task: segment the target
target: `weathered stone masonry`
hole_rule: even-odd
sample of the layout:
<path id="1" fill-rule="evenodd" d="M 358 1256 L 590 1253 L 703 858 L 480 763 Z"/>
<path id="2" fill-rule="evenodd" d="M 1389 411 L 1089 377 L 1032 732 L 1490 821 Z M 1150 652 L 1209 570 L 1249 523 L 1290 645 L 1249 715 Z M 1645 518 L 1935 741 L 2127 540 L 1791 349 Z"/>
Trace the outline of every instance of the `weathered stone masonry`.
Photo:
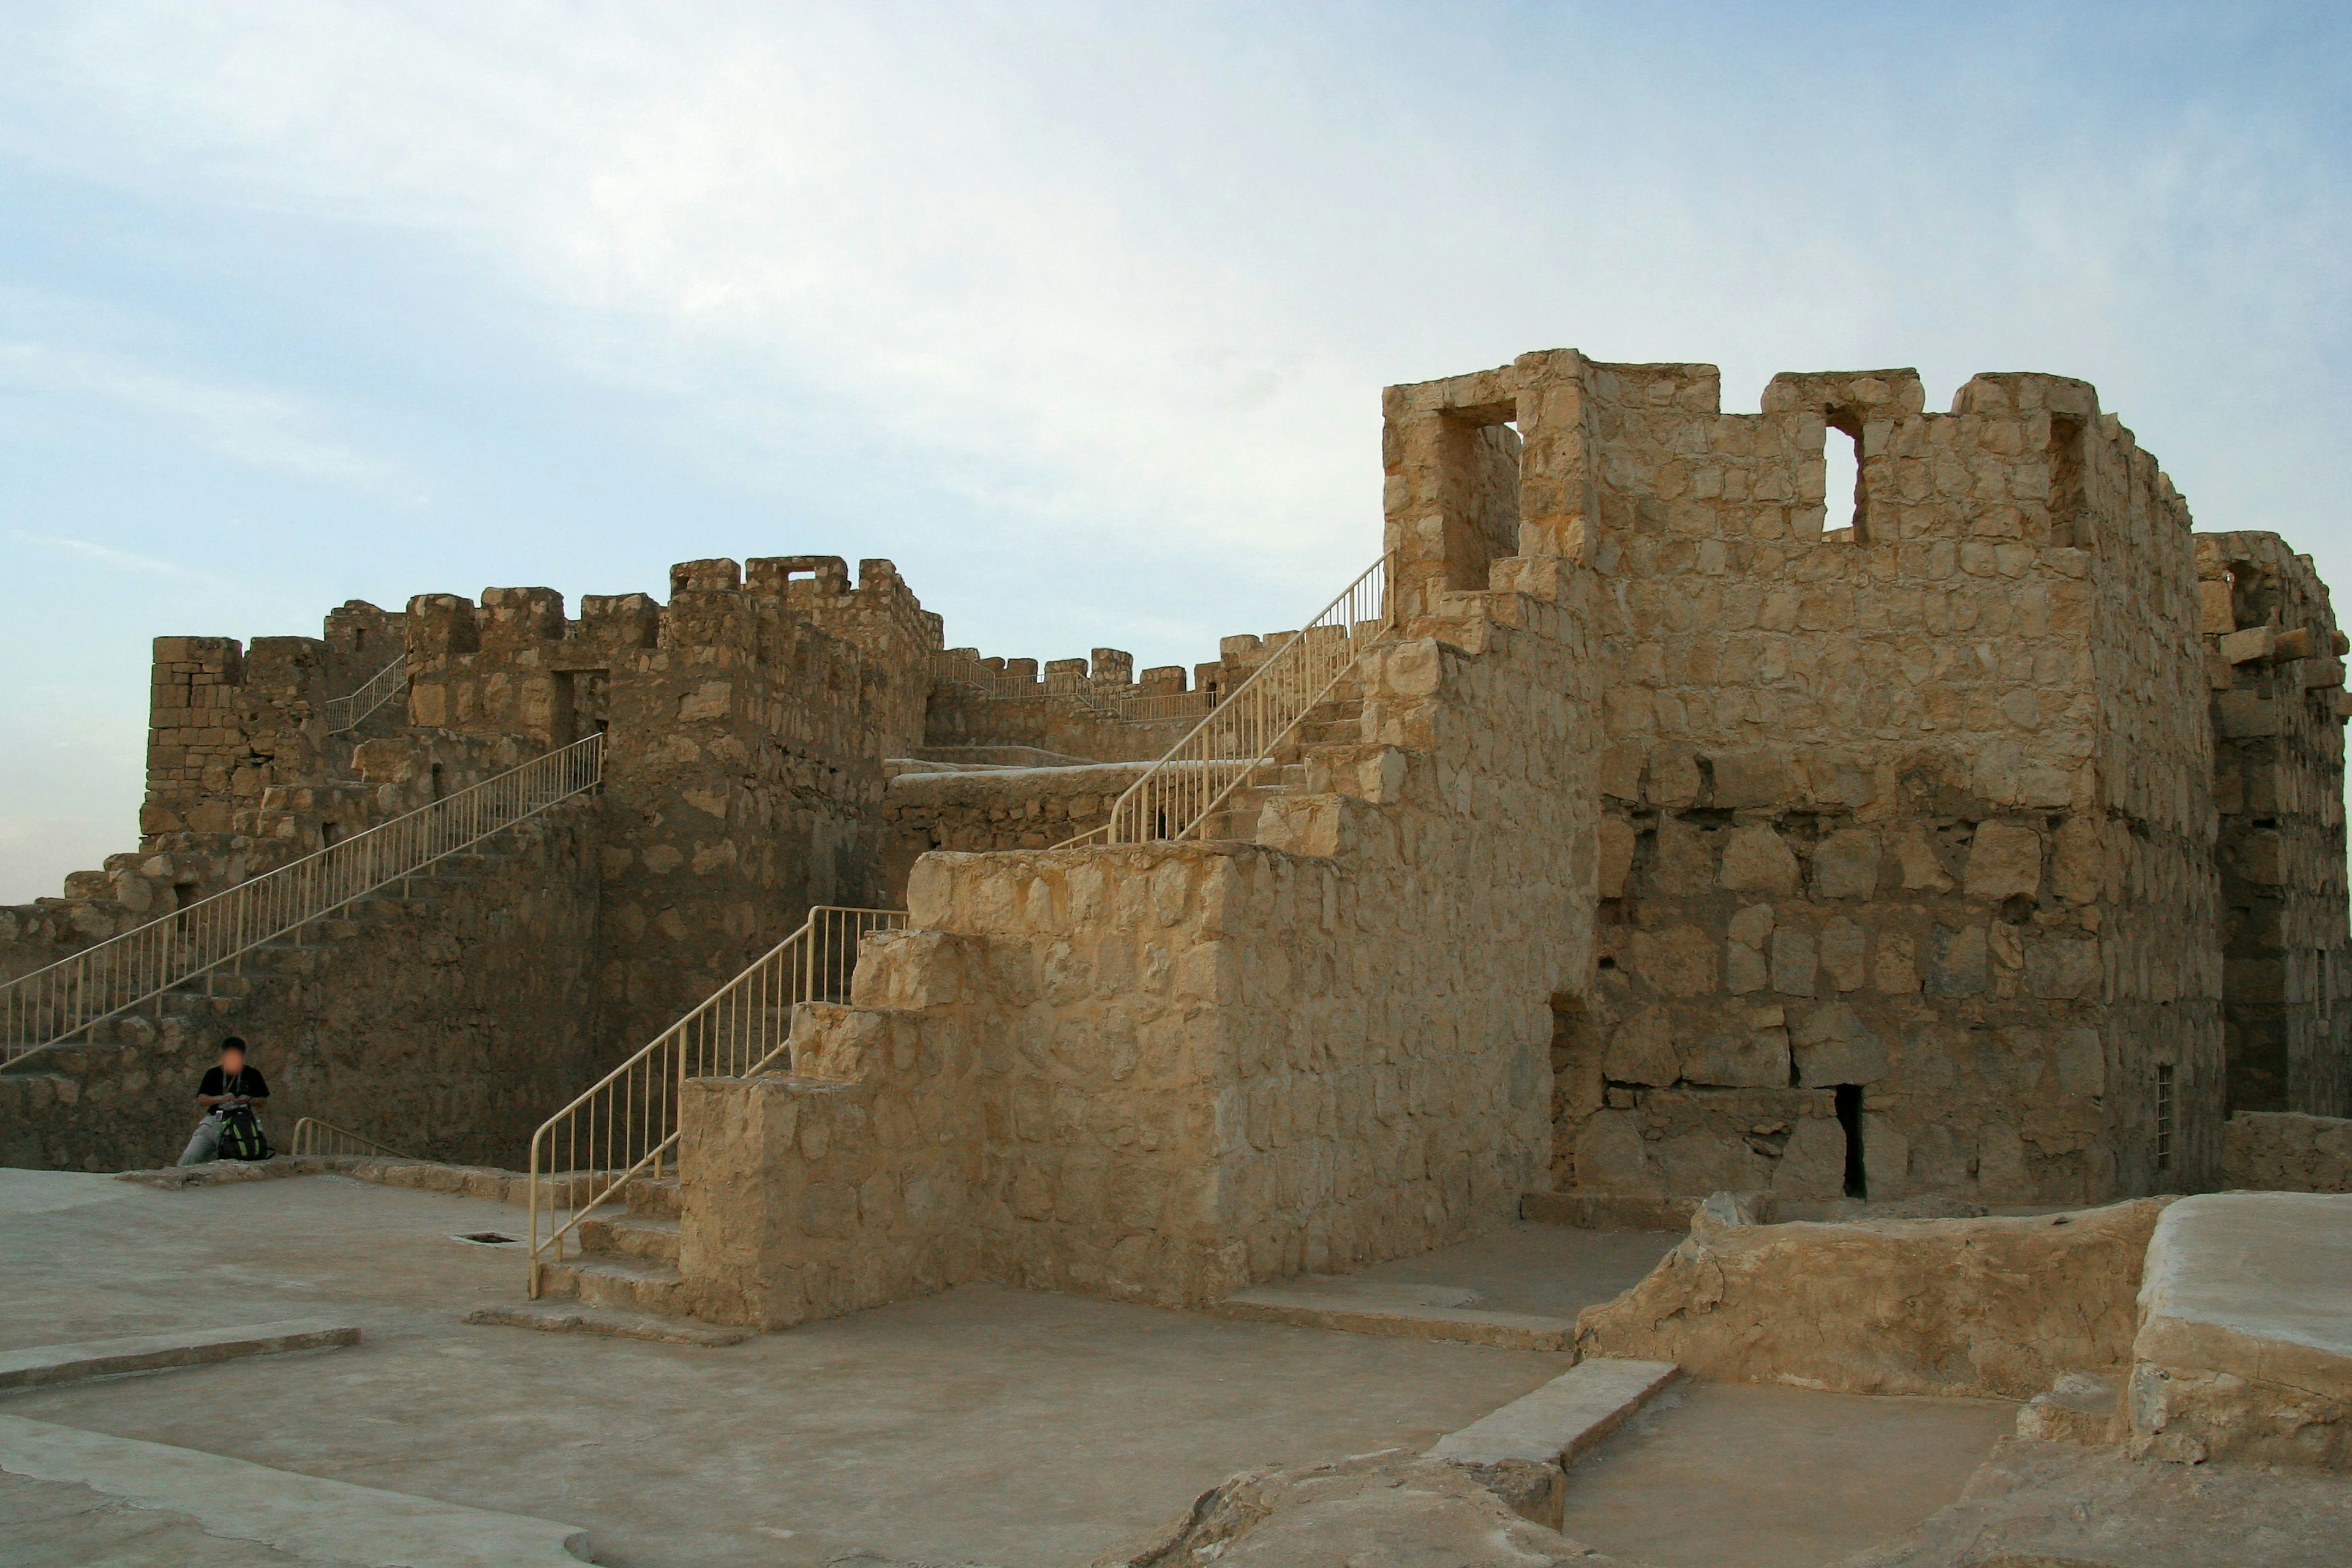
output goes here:
<path id="1" fill-rule="evenodd" d="M 2086 384 L 2045 374 L 1980 374 L 1936 414 L 1910 370 L 1780 375 L 1754 414 L 1724 414 L 1713 366 L 1608 364 L 1558 350 L 1383 395 L 1390 631 L 1201 843 L 1055 847 L 1102 821 L 1118 790 L 1287 639 L 1228 637 L 1210 661 L 1142 670 L 1118 648 L 1044 663 L 952 648 L 888 563 L 804 555 L 682 563 L 667 600 L 503 589 L 335 611 L 323 639 L 163 639 L 142 849 L 0 921 L 0 962 L 15 973 L 586 733 L 607 736 L 604 790 L 404 907 L 377 910 L 244 995 L 162 1031 L 181 1052 L 242 1017 L 290 1055 L 287 1104 L 369 1127 L 375 1110 L 447 1126 L 446 1152 L 511 1154 L 540 1114 L 709 993 L 823 902 L 907 906 L 909 929 L 869 940 L 850 1005 L 802 1011 L 789 1074 L 687 1086 L 679 1273 L 663 1297 L 729 1321 L 788 1323 L 979 1278 L 1182 1303 L 1290 1271 L 1349 1268 L 1477 1233 L 1541 1191 L 1636 1205 L 1728 1189 L 1769 1193 L 1785 1214 L 1847 1199 L 2064 1205 L 2217 1184 L 2228 1110 L 2304 1114 L 2242 1129 L 2232 1148 L 2328 1140 L 2347 1105 L 2342 639 L 2311 565 L 2270 533 L 2192 534 L 2186 503 Z M 179 1097 L 183 1066 L 129 1048 L 70 1083 L 80 1102 Z M 397 648 L 407 700 L 342 737 L 314 716 Z M 482 1084 L 391 1084 L 402 1067 L 377 1016 L 482 1068 Z M 70 1164 L 117 1156 L 80 1111 L 6 1157 Z M 1852 521 L 1828 527 L 1824 445 L 1850 439 L 1859 458 Z"/>

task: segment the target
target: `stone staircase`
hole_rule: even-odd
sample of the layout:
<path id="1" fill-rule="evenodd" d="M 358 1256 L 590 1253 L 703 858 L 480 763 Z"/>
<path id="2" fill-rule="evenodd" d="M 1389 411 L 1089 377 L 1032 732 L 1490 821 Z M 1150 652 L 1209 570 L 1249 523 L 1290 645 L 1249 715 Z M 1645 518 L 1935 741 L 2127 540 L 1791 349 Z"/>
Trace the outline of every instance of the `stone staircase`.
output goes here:
<path id="1" fill-rule="evenodd" d="M 680 1237 L 678 1182 L 674 1178 L 632 1181 L 623 1189 L 625 1203 L 584 1218 L 577 1231 L 580 1251 L 573 1257 L 544 1266 L 541 1295 L 627 1312 L 665 1315 L 684 1314 L 683 1280 L 678 1268 Z"/>
<path id="2" fill-rule="evenodd" d="M 1308 794 L 1333 793 L 1334 763 L 1351 763 L 1362 743 L 1363 702 L 1350 678 L 1342 680 L 1333 694 L 1309 710 L 1276 753 L 1271 773 L 1234 792 L 1202 824 L 1200 836 L 1203 840 L 1257 841 L 1265 808 L 1271 802 Z"/>
<path id="3" fill-rule="evenodd" d="M 283 1047 L 247 1022 L 287 991 L 325 973 L 341 945 L 363 941 L 394 923 L 442 911 L 474 890 L 497 851 L 476 850 L 453 855 L 246 952 L 236 967 L 189 981 L 131 1012 L 99 1021 L 86 1038 L 47 1048 L 0 1068 L 0 1166 L 98 1171 L 151 1168 L 175 1161 L 194 1123 L 194 1094 L 204 1071 L 215 1064 L 218 1040 L 230 1034 L 254 1033 L 260 1051 L 256 1063 L 283 1096 Z M 264 1119 L 281 1142 L 291 1120 L 271 1111 Z"/>

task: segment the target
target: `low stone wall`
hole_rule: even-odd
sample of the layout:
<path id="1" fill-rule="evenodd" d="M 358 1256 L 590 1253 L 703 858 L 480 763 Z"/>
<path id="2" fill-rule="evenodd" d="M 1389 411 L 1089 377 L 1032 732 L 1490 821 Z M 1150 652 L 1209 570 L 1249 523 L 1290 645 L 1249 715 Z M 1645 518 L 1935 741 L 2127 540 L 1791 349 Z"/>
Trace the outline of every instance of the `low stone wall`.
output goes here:
<path id="1" fill-rule="evenodd" d="M 1689 1238 L 1629 1293 L 1579 1315 L 1580 1354 L 1669 1361 L 1703 1380 L 1773 1383 L 1861 1394 L 2031 1398 L 2068 1371 L 2118 1374 L 2130 1362 L 2143 1257 L 2166 1198 L 2148 1198 L 2056 1215 L 1723 1226 L 1703 1209 Z"/>
<path id="2" fill-rule="evenodd" d="M 2313 1193 L 2352 1193 L 2352 1120 L 2282 1112 L 2238 1112 L 2225 1124 L 2225 1185 L 2242 1190 Z"/>
<path id="3" fill-rule="evenodd" d="M 2352 1469 L 2352 1195 L 2233 1192 L 2185 1198 L 2166 1212 L 2149 1241 L 2126 1401 L 2133 1454 L 2187 1463 L 2223 1458 Z"/>
<path id="4" fill-rule="evenodd" d="M 885 854 L 885 879 L 895 905 L 902 907 L 914 860 L 932 850 L 1044 849 L 1107 824 L 1111 805 L 1150 765 L 1138 762 L 1076 766 L 1031 767 L 981 771 L 901 772 L 885 785 L 882 816 L 893 834 Z"/>

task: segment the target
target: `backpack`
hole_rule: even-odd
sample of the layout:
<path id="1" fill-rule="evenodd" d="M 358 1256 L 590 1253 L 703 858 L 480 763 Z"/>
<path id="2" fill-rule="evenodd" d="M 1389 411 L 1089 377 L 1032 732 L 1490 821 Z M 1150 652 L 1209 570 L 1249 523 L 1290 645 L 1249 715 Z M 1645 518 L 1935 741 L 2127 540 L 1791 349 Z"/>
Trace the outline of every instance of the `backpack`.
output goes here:
<path id="1" fill-rule="evenodd" d="M 262 1161 L 273 1157 L 275 1152 L 250 1108 L 246 1106 L 229 1106 L 220 1111 L 221 1131 L 215 1159 L 250 1162 Z"/>

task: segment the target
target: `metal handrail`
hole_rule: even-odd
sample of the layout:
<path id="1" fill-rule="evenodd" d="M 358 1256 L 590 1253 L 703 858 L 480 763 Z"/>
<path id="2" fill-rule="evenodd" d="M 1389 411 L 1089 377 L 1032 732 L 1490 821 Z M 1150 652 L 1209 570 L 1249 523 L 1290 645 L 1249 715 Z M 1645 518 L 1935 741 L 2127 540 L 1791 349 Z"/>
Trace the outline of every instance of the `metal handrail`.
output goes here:
<path id="1" fill-rule="evenodd" d="M 846 999 L 861 939 L 870 931 L 904 927 L 905 911 L 818 905 L 793 932 L 541 1125 L 531 1140 L 527 1292 L 537 1300 L 546 1265 L 562 1259 L 564 1239 L 593 1211 L 643 1173 L 659 1179 L 665 1161 L 677 1142 L 680 1087 L 690 1077 L 751 1077 L 766 1070 L 787 1048 L 793 1012 L 803 1002 Z M 542 1210 L 550 1228 L 541 1235 Z"/>
<path id="2" fill-rule="evenodd" d="M 1104 825 L 1064 841 L 1061 848 L 1098 839 L 1113 845 L 1181 839 L 1194 835 L 1225 800 L 1272 761 L 1281 746 L 1371 646 L 1388 635 L 1387 555 L 1381 556 L 1244 680 L 1117 798 Z"/>
<path id="3" fill-rule="evenodd" d="M 337 1125 L 307 1116 L 299 1119 L 293 1131 L 291 1152 L 294 1155 L 349 1156 L 375 1155 L 408 1161 L 412 1156 Z"/>
<path id="4" fill-rule="evenodd" d="M 386 664 L 351 693 L 322 702 L 320 711 L 329 735 L 340 733 L 355 727 L 408 686 L 405 654 Z"/>
<path id="5" fill-rule="evenodd" d="M 84 1034 L 94 1026 L 228 964 L 256 948 L 597 784 L 602 779 L 604 737 L 598 733 L 161 917 L 37 971 L 0 984 L 0 1062 L 10 1064 Z"/>

